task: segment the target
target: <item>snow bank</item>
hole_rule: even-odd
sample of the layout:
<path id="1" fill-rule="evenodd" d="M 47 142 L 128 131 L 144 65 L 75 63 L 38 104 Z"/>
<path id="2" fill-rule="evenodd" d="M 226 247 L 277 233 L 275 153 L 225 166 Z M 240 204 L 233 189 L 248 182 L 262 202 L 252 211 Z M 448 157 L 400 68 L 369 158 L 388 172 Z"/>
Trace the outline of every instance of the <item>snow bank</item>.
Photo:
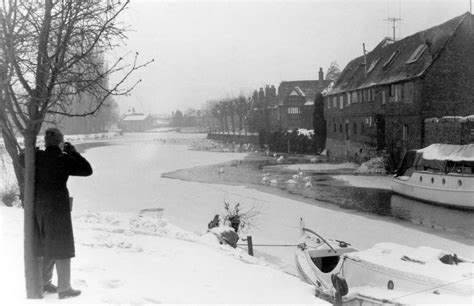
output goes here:
<path id="1" fill-rule="evenodd" d="M 249 256 L 244 250 L 218 244 L 214 234 L 200 236 L 180 229 L 154 213 L 133 214 L 129 213 L 84 212 L 73 214 L 76 243 L 76 257 L 72 262 L 72 286 L 83 291 L 82 296 L 62 302 L 87 304 L 92 303 L 131 303 L 135 304 L 152 303 L 298 303 L 311 304 L 324 302 L 315 298 L 313 288 L 297 278 L 277 270 L 261 259 Z M 2 299 L 6 304 L 26 302 L 24 291 L 22 241 L 22 209 L 1 207 L 0 208 L 0 238 L 3 245 L 9 245 L 0 252 L 0 260 Z M 43 299 L 34 303 L 51 303 L 57 301 L 57 295 L 49 294 Z"/>
<path id="2" fill-rule="evenodd" d="M 356 175 L 332 175 L 333 178 L 346 181 L 349 185 L 357 187 L 368 188 L 375 188 L 380 189 L 391 190 L 392 176 L 376 176 L 370 175 L 372 176 Z"/>
<path id="3" fill-rule="evenodd" d="M 384 157 L 376 157 L 371 159 L 366 162 L 362 163 L 362 165 L 356 169 L 355 173 L 360 174 L 386 174 L 387 172 L 385 168 L 385 164 L 383 158 Z"/>
<path id="4" fill-rule="evenodd" d="M 310 164 L 297 164 L 285 165 L 281 168 L 298 171 L 296 170 L 307 171 L 326 171 L 333 170 L 350 169 L 354 169 L 358 166 L 356 164 L 352 163 L 328 164 L 330 163 L 319 163 L 315 164 L 314 163 Z"/>

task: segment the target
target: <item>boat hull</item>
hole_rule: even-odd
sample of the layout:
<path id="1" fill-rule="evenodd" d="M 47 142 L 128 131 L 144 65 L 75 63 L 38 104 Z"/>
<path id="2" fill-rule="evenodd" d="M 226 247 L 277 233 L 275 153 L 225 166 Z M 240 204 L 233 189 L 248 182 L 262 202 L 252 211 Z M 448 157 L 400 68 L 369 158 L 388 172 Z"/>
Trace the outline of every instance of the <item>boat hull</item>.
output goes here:
<path id="1" fill-rule="evenodd" d="M 448 174 L 434 173 L 427 171 L 416 171 L 409 177 L 406 176 L 396 177 L 392 180 L 392 190 L 396 193 L 411 198 L 443 206 L 467 209 L 474 209 L 474 176 L 468 175 Z"/>

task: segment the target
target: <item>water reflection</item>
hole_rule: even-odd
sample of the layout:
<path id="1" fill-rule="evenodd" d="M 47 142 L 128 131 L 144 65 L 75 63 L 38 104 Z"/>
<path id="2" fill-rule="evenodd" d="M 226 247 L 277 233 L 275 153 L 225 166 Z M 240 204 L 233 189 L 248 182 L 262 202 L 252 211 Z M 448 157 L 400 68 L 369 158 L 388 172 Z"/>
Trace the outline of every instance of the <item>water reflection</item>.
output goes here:
<path id="1" fill-rule="evenodd" d="M 391 197 L 392 216 L 428 227 L 434 228 L 445 231 L 462 234 L 470 239 L 474 238 L 474 213 L 471 211 L 466 211 L 450 208 L 438 206 L 410 199 L 394 194 Z"/>
<path id="2" fill-rule="evenodd" d="M 288 176 L 278 178 L 282 183 L 278 183 L 278 188 L 285 190 L 289 193 L 334 204 L 342 208 L 370 214 L 395 218 L 430 228 L 457 234 L 472 239 L 474 238 L 474 212 L 438 206 L 406 198 L 392 193 L 391 190 L 372 188 L 364 188 L 344 185 L 345 184 L 326 175 L 313 175 L 313 188 L 305 188 L 301 183 L 292 185 L 283 183 Z"/>

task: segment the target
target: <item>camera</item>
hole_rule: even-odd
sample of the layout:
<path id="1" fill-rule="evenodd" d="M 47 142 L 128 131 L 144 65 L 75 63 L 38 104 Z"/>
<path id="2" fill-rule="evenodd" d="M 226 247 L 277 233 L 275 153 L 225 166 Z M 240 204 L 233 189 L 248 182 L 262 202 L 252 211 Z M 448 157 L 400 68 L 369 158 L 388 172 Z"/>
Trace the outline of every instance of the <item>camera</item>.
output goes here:
<path id="1" fill-rule="evenodd" d="M 63 151 L 67 151 L 66 152 L 70 151 L 72 146 L 71 143 L 67 142 L 64 143 Z"/>

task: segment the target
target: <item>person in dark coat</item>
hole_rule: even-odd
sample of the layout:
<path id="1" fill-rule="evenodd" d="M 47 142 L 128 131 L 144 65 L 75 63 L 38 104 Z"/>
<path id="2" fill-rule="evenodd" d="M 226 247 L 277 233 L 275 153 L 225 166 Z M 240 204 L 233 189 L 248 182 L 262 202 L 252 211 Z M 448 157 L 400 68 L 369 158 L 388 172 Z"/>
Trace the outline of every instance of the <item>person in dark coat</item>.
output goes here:
<path id="1" fill-rule="evenodd" d="M 50 128 L 46 130 L 44 139 L 46 150 L 36 150 L 36 169 L 34 211 L 39 233 L 39 255 L 43 257 L 43 287 L 45 292 L 52 293 L 57 292 L 60 299 L 68 298 L 80 295 L 81 291 L 72 289 L 70 282 L 70 266 L 71 258 L 75 256 L 74 238 L 71 217 L 71 204 L 69 194 L 66 184 L 69 176 L 90 176 L 93 171 L 88 161 L 78 153 L 73 145 L 63 142 L 63 134 L 57 128 Z M 52 285 L 52 276 L 55 264 L 58 277 L 58 286 Z"/>

